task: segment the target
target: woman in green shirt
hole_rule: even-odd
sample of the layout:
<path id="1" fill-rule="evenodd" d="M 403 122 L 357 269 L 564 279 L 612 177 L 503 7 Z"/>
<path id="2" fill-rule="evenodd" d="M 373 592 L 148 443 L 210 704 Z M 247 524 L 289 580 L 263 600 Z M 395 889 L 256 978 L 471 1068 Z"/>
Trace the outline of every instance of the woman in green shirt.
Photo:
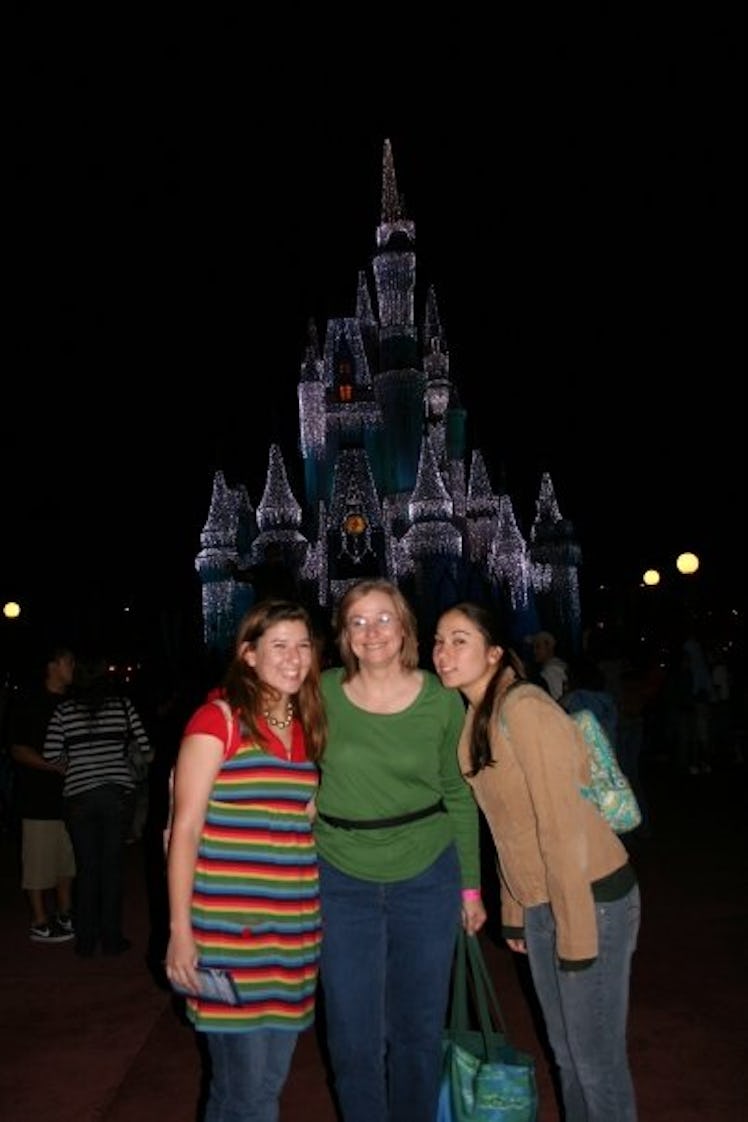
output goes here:
<path id="1" fill-rule="evenodd" d="M 457 764 L 457 745 L 464 720 L 464 706 L 457 692 L 443 688 L 434 674 L 419 668 L 415 617 L 399 589 L 384 579 L 366 579 L 349 588 L 337 607 L 335 626 L 343 667 L 325 671 L 322 683 L 328 722 L 328 740 L 320 765 L 322 774 L 315 831 L 319 858 L 323 933 L 321 971 L 328 1044 L 338 1100 L 345 1122 L 432 1122 L 436 1115 L 441 1062 L 441 1043 L 458 922 L 474 934 L 486 920 L 479 889 L 479 835 L 476 805 Z"/>

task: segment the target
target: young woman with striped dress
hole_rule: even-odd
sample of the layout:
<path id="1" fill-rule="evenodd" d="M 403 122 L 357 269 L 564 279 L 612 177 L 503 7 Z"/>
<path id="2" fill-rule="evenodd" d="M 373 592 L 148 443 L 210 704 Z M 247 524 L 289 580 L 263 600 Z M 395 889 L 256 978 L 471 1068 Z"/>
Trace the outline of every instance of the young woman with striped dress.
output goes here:
<path id="1" fill-rule="evenodd" d="M 243 618 L 221 695 L 229 709 L 209 699 L 189 718 L 179 750 L 174 779 L 174 816 L 167 859 L 171 933 L 166 955 L 166 973 L 173 986 L 197 992 L 196 966 L 218 967 L 230 973 L 241 1002 L 234 1005 L 187 996 L 187 1015 L 208 1044 L 211 1066 L 205 1122 L 277 1122 L 280 1099 L 299 1034 L 313 1022 L 321 937 L 317 859 L 310 818 L 310 804 L 317 787 L 317 762 L 324 743 L 325 723 L 319 688 L 318 654 L 310 618 L 304 608 L 288 601 L 264 601 L 254 606 Z"/>

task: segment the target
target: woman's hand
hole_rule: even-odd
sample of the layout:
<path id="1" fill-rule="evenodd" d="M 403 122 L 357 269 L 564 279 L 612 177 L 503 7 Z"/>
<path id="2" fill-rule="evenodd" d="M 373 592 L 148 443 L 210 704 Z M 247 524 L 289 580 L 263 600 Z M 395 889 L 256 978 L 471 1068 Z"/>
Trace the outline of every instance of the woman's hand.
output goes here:
<path id="1" fill-rule="evenodd" d="M 487 915 L 482 901 L 479 896 L 474 899 L 463 899 L 462 906 L 462 925 L 467 935 L 472 935 L 478 932 L 485 922 Z"/>
<path id="2" fill-rule="evenodd" d="M 509 948 L 516 953 L 527 954 L 526 941 L 522 938 L 506 938 L 506 943 Z"/>
<path id="3" fill-rule="evenodd" d="M 198 953 L 191 930 L 181 934 L 172 934 L 169 940 L 165 960 L 165 972 L 170 983 L 178 985 L 183 988 L 196 992 L 198 987 L 198 980 L 194 972 L 198 962 Z"/>

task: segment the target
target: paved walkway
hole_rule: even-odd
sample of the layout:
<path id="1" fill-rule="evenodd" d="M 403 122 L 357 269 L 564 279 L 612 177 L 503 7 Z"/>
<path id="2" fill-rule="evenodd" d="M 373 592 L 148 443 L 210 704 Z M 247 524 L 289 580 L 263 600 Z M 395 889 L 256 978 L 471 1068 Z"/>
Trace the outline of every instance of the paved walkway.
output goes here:
<path id="1" fill-rule="evenodd" d="M 748 1116 L 748 1015 L 748 940 L 746 767 L 723 766 L 711 776 L 670 780 L 661 768 L 648 777 L 655 837 L 632 848 L 642 887 L 644 921 L 632 985 L 631 1054 L 640 1103 L 640 1122 L 726 1122 Z M 77 959 L 70 943 L 53 947 L 30 944 L 25 901 L 19 889 L 16 846 L 7 834 L 0 838 L 0 1112 L 3 1122 L 34 1122 L 52 1117 L 56 1122 L 197 1122 L 201 1066 L 195 1033 L 181 1020 L 178 1003 L 158 985 L 146 963 L 154 893 L 142 843 L 129 848 L 125 931 L 133 940 L 133 949 L 119 958 Z M 514 1043 L 537 1056 L 541 1106 L 538 1122 L 558 1122 L 548 1070 L 515 959 L 488 931 L 484 944 Z M 280 1122 L 337 1122 L 316 1035 L 312 1030 L 301 1038 L 283 1100 Z"/>

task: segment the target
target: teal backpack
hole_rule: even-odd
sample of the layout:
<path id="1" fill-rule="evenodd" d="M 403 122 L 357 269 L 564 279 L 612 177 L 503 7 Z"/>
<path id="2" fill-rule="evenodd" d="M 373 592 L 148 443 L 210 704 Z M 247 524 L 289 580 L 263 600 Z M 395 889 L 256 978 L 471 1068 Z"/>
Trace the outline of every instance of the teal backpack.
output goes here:
<path id="1" fill-rule="evenodd" d="M 594 804 L 617 835 L 630 832 L 641 824 L 642 816 L 636 797 L 626 777 L 621 770 L 609 739 L 595 714 L 590 709 L 581 709 L 568 714 L 581 731 L 587 749 L 591 775 L 589 786 L 581 786 L 581 793 Z"/>

